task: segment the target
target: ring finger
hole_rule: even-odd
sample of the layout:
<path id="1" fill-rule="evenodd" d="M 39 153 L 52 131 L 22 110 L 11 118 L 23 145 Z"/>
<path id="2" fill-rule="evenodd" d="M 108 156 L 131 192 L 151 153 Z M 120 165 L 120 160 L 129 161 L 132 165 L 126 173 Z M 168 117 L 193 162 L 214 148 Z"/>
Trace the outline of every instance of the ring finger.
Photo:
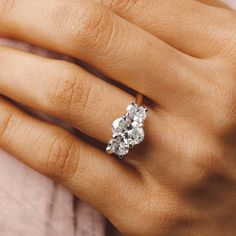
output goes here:
<path id="1" fill-rule="evenodd" d="M 4 99 L 0 98 L 0 147 L 37 171 L 52 178 L 70 189 L 76 196 L 92 205 L 112 220 L 116 217 L 120 217 L 127 214 L 125 206 L 131 205 L 129 195 L 141 188 L 139 177 L 136 172 L 128 171 L 129 167 L 122 163 L 118 162 L 112 158 L 107 158 L 107 155 L 101 151 L 77 138 L 64 129 L 40 120 L 25 113 Z"/>

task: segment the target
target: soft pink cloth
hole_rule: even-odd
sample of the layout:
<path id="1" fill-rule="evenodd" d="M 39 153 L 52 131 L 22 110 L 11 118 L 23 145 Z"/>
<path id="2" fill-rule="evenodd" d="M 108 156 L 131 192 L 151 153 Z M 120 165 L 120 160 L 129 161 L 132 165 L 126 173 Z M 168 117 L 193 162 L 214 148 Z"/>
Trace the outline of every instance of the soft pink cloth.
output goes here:
<path id="1" fill-rule="evenodd" d="M 220 0 L 220 1 L 225 3 L 226 4 L 231 7 L 231 8 L 236 10 L 236 1 L 234 0 Z"/>
<path id="2" fill-rule="evenodd" d="M 70 236 L 74 235 L 83 236 L 101 236 L 105 235 L 105 227 L 104 220 L 100 214 L 82 202 L 78 200 L 64 188 L 20 163 L 4 152 L 1 152 L 0 167 L 0 235 L 9 236 Z"/>
<path id="3" fill-rule="evenodd" d="M 80 201 L 64 188 L 29 168 L 4 152 L 0 150 L 0 235 L 7 236 L 103 236 L 107 233 L 111 236 L 116 236 L 113 228 L 108 232 L 106 228 L 106 221 L 99 213 L 86 204 Z M 39 54 L 57 57 L 58 55 L 27 45 L 18 44 L 14 42 L 14 46 L 20 47 L 28 51 L 33 51 Z M 236 9 L 236 0 L 221 0 L 227 2 Z M 0 40 L 0 44 L 11 44 L 12 41 Z M 60 58 L 71 60 L 64 56 L 60 56 Z"/>

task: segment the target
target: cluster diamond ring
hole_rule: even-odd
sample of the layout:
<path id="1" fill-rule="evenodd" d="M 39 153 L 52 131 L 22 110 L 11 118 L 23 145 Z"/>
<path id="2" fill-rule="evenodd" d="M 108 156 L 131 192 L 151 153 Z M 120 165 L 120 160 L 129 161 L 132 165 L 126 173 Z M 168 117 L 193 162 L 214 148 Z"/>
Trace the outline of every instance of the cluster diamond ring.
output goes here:
<path id="1" fill-rule="evenodd" d="M 148 109 L 142 106 L 141 105 L 143 100 L 143 96 L 139 93 L 136 97 L 136 102 L 132 102 L 132 103 L 128 105 L 126 113 L 121 117 L 115 120 L 112 125 L 112 137 L 108 144 L 106 149 L 107 153 L 111 154 L 115 154 L 119 159 L 123 159 L 129 153 L 130 149 L 139 144 L 144 140 L 144 122 L 147 116 Z"/>

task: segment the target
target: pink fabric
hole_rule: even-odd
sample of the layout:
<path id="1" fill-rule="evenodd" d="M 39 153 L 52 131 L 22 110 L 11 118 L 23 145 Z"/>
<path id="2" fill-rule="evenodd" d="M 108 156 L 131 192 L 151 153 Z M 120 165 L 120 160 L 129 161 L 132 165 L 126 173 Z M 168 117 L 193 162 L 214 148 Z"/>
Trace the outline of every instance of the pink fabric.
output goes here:
<path id="1" fill-rule="evenodd" d="M 236 1 L 234 0 L 221 0 L 221 2 L 223 2 L 228 5 L 232 8 L 236 10 Z"/>
<path id="2" fill-rule="evenodd" d="M 0 235 L 9 236 L 70 236 L 74 235 L 79 236 L 101 236 L 105 235 L 105 227 L 104 220 L 100 214 L 76 198 L 64 188 L 45 177 L 30 169 L 7 154 L 1 151 L 0 168 Z"/>
<path id="3" fill-rule="evenodd" d="M 99 213 L 86 204 L 82 202 L 61 186 L 55 183 L 49 179 L 41 175 L 24 165 L 6 153 L 0 150 L 0 235 L 9 236 L 97 236 L 102 236 L 106 235 L 106 221 Z M 58 57 L 58 54 L 53 53 L 25 44 L 12 43 L 11 41 L 0 39 L 0 44 L 6 44 L 21 48 L 27 51 L 33 51 L 44 56 Z M 236 9 L 236 0 L 221 0 L 227 2 Z M 108 235 L 115 236 L 116 232 L 112 228 Z M 61 59 L 74 60 L 65 56 L 59 55 Z"/>

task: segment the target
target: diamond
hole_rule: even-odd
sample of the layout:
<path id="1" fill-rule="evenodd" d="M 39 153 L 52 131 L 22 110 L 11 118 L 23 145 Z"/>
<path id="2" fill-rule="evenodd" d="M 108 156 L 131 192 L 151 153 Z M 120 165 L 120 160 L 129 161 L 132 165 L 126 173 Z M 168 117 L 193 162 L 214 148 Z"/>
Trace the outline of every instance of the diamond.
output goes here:
<path id="1" fill-rule="evenodd" d="M 129 145 L 127 141 L 123 135 L 118 135 L 109 142 L 109 146 L 113 153 L 114 153 L 119 156 L 123 156 L 127 154 L 128 154 L 129 150 Z"/>
<path id="2" fill-rule="evenodd" d="M 132 102 L 129 106 L 128 104 L 127 111 L 127 116 L 128 116 L 133 119 L 133 117 L 134 117 L 136 112 L 138 108 L 138 105 L 133 103 Z"/>
<path id="3" fill-rule="evenodd" d="M 134 128 L 128 131 L 128 142 L 131 147 L 135 146 L 136 145 L 141 143 L 144 139 L 144 132 L 143 128 L 139 127 L 135 127 L 137 128 Z"/>
<path id="4" fill-rule="evenodd" d="M 112 132 L 113 134 L 117 134 L 125 132 L 128 128 L 128 127 L 130 124 L 130 120 L 126 119 L 123 117 L 121 118 L 119 118 L 114 121 L 112 125 Z"/>
<path id="5" fill-rule="evenodd" d="M 143 123 L 141 123 L 138 121 L 134 121 L 131 123 L 131 127 L 134 128 L 143 127 Z"/>
<path id="6" fill-rule="evenodd" d="M 129 112 L 136 111 L 138 109 L 138 105 L 134 103 L 132 103 L 128 105 L 127 110 Z"/>
<path id="7" fill-rule="evenodd" d="M 140 122 L 138 123 L 143 123 L 146 118 L 147 109 L 141 106 L 136 105 L 138 104 L 130 103 L 132 104 L 128 105 L 127 110 L 127 114 L 125 114 L 135 121 Z"/>
<path id="8" fill-rule="evenodd" d="M 136 111 L 134 115 L 134 121 L 137 121 L 141 123 L 145 121 L 143 120 L 145 120 L 147 115 L 146 116 L 147 111 L 144 107 L 140 106 Z"/>
<path id="9" fill-rule="evenodd" d="M 129 151 L 129 149 L 140 143 L 144 140 L 144 136 L 145 136 L 143 127 L 144 125 L 144 121 L 146 118 L 147 109 L 134 103 L 130 103 L 132 104 L 128 105 L 126 114 L 122 116 L 122 117 L 115 120 L 112 125 L 112 138 L 108 144 L 107 148 L 107 152 L 111 154 L 112 153 L 116 154 L 121 160 Z"/>

